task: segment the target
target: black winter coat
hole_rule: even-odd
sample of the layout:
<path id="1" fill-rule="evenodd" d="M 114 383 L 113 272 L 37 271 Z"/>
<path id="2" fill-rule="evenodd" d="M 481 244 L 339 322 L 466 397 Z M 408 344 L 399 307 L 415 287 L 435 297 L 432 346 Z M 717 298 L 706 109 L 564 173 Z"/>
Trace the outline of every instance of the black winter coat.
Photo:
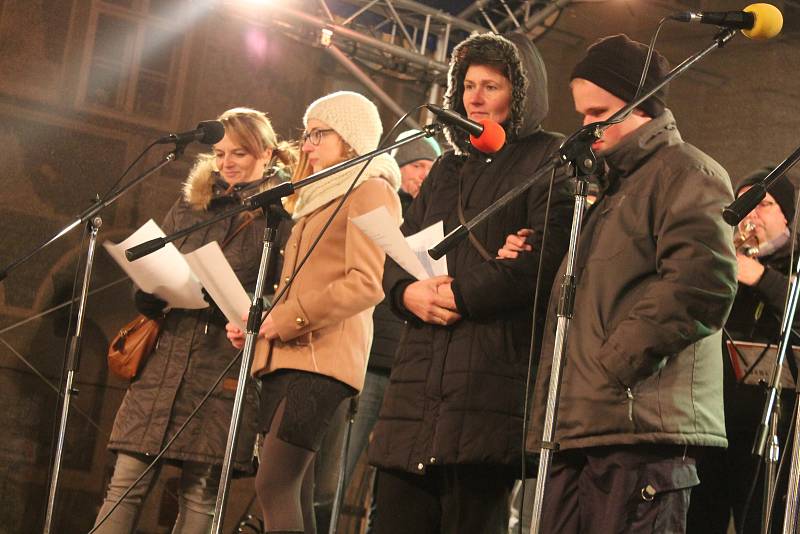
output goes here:
<path id="1" fill-rule="evenodd" d="M 429 465 L 485 463 L 511 466 L 518 464 L 521 449 L 524 389 L 530 345 L 532 307 L 538 256 L 534 254 L 515 260 L 484 260 L 470 241 L 466 239 L 446 255 L 461 320 L 448 328 L 424 323 L 403 308 L 402 293 L 413 278 L 388 257 L 384 277 L 384 289 L 395 311 L 409 319 L 394 364 L 370 451 L 370 461 L 379 467 L 423 473 Z M 467 221 L 534 172 L 559 145 L 560 136 L 541 131 L 505 147 L 491 158 L 473 153 L 469 156 L 445 155 L 437 161 L 407 215 L 401 230 L 407 236 L 443 219 L 445 234 L 459 225 L 456 205 L 459 181 L 463 181 L 463 211 Z M 534 248 L 540 251 L 549 179 L 547 175 L 491 219 L 474 229 L 474 235 L 492 254 L 501 248 L 507 236 L 524 227 L 535 229 Z M 547 301 L 551 281 L 566 247 L 571 204 L 564 178 L 559 178 L 554 189 L 540 295 L 541 310 Z"/>

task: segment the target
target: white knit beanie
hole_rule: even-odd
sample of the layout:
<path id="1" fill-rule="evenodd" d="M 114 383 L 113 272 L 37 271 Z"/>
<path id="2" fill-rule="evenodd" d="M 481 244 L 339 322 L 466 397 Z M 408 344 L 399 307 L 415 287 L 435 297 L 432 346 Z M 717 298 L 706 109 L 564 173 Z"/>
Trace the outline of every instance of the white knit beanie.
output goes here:
<path id="1" fill-rule="evenodd" d="M 382 132 L 382 125 L 378 111 L 375 105 L 361 94 L 350 91 L 338 91 L 322 97 L 310 104 L 305 113 L 303 123 L 306 128 L 310 119 L 316 119 L 326 124 L 336 132 L 358 155 L 362 155 L 377 148 Z"/>

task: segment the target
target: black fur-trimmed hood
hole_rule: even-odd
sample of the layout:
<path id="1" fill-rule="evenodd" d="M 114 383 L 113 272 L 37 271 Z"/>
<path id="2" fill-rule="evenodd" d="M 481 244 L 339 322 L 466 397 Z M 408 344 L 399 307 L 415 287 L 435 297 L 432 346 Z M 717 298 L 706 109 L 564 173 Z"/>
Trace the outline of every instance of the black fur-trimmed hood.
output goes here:
<path id="1" fill-rule="evenodd" d="M 537 132 L 549 110 L 548 101 L 546 68 L 538 51 L 529 38 L 523 34 L 516 32 L 503 36 L 492 34 L 474 34 L 454 48 L 448 74 L 448 87 L 444 99 L 444 106 L 466 116 L 466 111 L 463 104 L 463 82 L 469 64 L 463 59 L 468 49 L 472 55 L 495 57 L 499 55 L 508 66 L 512 84 L 511 118 L 503 124 L 509 143 Z M 458 153 L 467 153 L 470 148 L 468 134 L 458 129 L 445 126 L 445 136 Z"/>

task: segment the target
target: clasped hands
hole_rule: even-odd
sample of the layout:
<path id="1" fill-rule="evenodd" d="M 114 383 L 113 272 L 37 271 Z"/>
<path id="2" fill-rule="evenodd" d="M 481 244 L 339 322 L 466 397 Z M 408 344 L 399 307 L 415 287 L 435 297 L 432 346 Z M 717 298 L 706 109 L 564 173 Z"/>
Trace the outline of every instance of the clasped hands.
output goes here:
<path id="1" fill-rule="evenodd" d="M 437 276 L 425 280 L 415 281 L 406 287 L 402 297 L 405 308 L 426 323 L 443 326 L 453 324 L 460 320 L 461 316 L 458 312 L 451 285 L 454 278 L 447 276 Z"/>

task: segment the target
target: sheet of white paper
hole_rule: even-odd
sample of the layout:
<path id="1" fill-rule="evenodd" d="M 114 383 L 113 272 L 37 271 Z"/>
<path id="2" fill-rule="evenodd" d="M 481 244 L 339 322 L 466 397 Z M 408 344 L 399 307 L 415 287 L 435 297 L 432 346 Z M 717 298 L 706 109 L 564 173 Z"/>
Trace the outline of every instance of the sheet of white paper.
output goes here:
<path id="1" fill-rule="evenodd" d="M 202 295 L 200 283 L 192 273 L 188 263 L 174 245 L 170 243 L 161 249 L 132 262 L 125 257 L 125 250 L 152 239 L 166 236 L 159 226 L 151 219 L 124 241 L 116 245 L 108 241 L 102 243 L 110 255 L 131 278 L 137 286 L 146 292 L 154 294 L 168 303 L 169 307 L 177 308 L 198 309 L 209 307 Z"/>
<path id="2" fill-rule="evenodd" d="M 439 222 L 412 236 L 404 238 L 398 226 L 385 207 L 381 206 L 372 211 L 352 219 L 353 223 L 369 237 L 406 271 L 420 281 L 441 274 L 447 274 L 447 266 L 445 258 L 435 261 L 427 254 L 427 249 L 439 242 L 443 237 L 443 223 Z"/>
<path id="3" fill-rule="evenodd" d="M 439 221 L 415 234 L 406 237 L 405 239 L 411 249 L 418 258 L 429 277 L 445 275 L 448 275 L 446 257 L 443 257 L 438 260 L 433 260 L 428 253 L 428 250 L 443 240 L 444 234 L 443 221 Z"/>
<path id="4" fill-rule="evenodd" d="M 242 318 L 249 311 L 250 301 L 245 290 L 224 255 L 218 243 L 214 241 L 184 256 L 189 264 L 192 270 L 228 320 L 237 325 L 243 332 L 245 329 L 245 323 Z"/>

